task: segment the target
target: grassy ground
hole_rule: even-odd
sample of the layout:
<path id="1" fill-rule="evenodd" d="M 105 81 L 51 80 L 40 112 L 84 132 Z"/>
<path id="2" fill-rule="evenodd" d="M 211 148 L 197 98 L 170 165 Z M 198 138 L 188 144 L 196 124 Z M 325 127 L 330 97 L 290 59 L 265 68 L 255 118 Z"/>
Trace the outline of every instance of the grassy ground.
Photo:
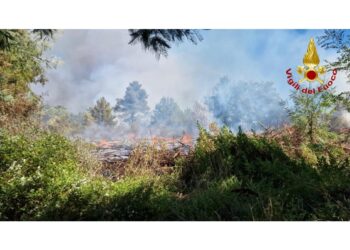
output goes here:
<path id="1" fill-rule="evenodd" d="M 5 220 L 350 220 L 350 164 L 345 154 L 335 157 L 318 157 L 316 162 L 310 163 L 302 158 L 294 158 L 286 154 L 278 144 L 264 137 L 247 136 L 243 133 L 234 134 L 225 128 L 215 134 L 202 130 L 194 151 L 190 156 L 177 159 L 171 172 L 159 174 L 155 163 L 143 165 L 140 156 L 130 159 L 128 174 L 121 180 L 116 182 L 105 178 L 98 174 L 99 165 L 89 154 L 85 146 L 80 142 L 73 142 L 59 135 L 30 128 L 15 134 L 3 129 L 0 133 L 0 219 Z"/>

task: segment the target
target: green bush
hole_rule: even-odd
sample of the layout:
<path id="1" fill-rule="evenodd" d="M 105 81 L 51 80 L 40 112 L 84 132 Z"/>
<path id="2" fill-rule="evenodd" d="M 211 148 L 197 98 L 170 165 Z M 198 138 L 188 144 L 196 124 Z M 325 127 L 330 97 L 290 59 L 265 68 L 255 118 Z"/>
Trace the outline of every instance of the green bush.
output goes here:
<path id="1" fill-rule="evenodd" d="M 81 145 L 55 134 L 39 131 L 28 131 L 14 135 L 2 130 L 0 134 L 0 220 L 7 220 L 350 220 L 350 167 L 349 160 L 339 161 L 336 157 L 318 158 L 315 166 L 302 159 L 292 159 L 286 155 L 278 145 L 266 139 L 248 136 L 241 132 L 235 134 L 225 128 L 213 135 L 202 129 L 193 154 L 178 161 L 174 173 L 161 176 L 151 175 L 132 175 L 116 182 L 92 174 L 80 149 Z"/>
<path id="2" fill-rule="evenodd" d="M 167 191 L 147 177 L 128 179 L 115 183 L 97 176 L 92 176 L 83 168 L 79 164 L 76 149 L 73 143 L 61 136 L 49 133 L 40 133 L 31 138 L 25 134 L 13 136 L 2 131 L 0 135 L 0 164 L 1 168 L 0 185 L 0 219 L 5 220 L 150 220 L 159 218 L 164 211 L 162 204 L 167 202 Z"/>
<path id="3" fill-rule="evenodd" d="M 350 220 L 350 177 L 350 168 L 349 161 L 327 161 L 323 158 L 318 165 L 312 166 L 302 159 L 298 160 L 290 159 L 277 144 L 262 138 L 249 137 L 240 131 L 237 136 L 224 127 L 217 136 L 212 135 L 205 130 L 201 130 L 197 145 L 191 160 L 184 163 L 181 172 L 180 177 L 183 190 L 192 197 L 186 201 L 190 207 L 197 207 L 196 202 L 200 203 L 204 210 L 197 209 L 197 215 L 188 209 L 184 209 L 188 215 L 187 219 L 258 220 Z M 215 185 L 233 177 L 237 178 L 237 183 L 240 183 L 239 188 L 227 190 L 217 190 Z M 215 208 L 208 208 L 202 204 L 215 204 Z"/>

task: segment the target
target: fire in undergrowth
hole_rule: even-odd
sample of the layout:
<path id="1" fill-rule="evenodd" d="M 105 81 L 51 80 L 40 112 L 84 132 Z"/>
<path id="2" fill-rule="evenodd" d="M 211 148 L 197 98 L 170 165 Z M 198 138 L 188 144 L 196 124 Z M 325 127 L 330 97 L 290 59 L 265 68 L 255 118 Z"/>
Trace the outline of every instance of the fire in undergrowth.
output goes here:
<path id="1" fill-rule="evenodd" d="M 168 137 L 154 136 L 146 138 L 138 138 L 134 135 L 126 136 L 125 139 L 115 140 L 109 140 L 103 139 L 99 141 L 95 142 L 96 148 L 93 152 L 102 163 L 103 163 L 102 174 L 113 179 L 117 180 L 123 176 L 125 171 L 125 167 L 127 164 L 129 158 L 139 154 L 147 151 L 148 145 L 153 150 L 160 152 L 156 154 L 162 159 L 158 159 L 159 169 L 156 171 L 169 171 L 168 166 L 173 166 L 176 158 L 183 156 L 188 156 L 190 152 L 193 148 L 194 142 L 192 135 L 185 133 L 180 137 Z"/>
<path id="2" fill-rule="evenodd" d="M 168 137 L 160 136 L 142 137 L 138 137 L 134 134 L 128 134 L 126 138 L 125 139 L 115 140 L 102 139 L 93 143 L 99 148 L 109 148 L 114 146 L 112 145 L 118 145 L 122 144 L 131 145 L 136 145 L 140 143 L 148 143 L 152 145 L 173 144 L 181 144 L 183 145 L 192 147 L 194 143 L 194 140 L 192 135 L 187 133 L 185 133 L 180 137 Z"/>

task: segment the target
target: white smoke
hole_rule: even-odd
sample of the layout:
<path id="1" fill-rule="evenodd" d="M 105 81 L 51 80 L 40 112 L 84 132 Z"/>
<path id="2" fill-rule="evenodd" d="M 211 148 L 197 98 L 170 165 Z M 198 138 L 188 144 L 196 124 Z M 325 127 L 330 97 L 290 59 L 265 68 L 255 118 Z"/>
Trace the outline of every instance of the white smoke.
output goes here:
<path id="1" fill-rule="evenodd" d="M 103 96 L 113 105 L 115 105 L 115 99 L 123 97 L 125 89 L 130 82 L 138 80 L 149 95 L 149 106 L 153 106 L 164 96 L 170 96 L 177 100 L 183 108 L 193 104 L 194 100 L 199 98 L 196 83 L 193 79 L 190 67 L 183 65 L 179 56 L 169 51 L 169 57 L 157 60 L 154 54 L 144 51 L 140 45 L 128 45 L 130 38 L 127 30 L 65 30 L 55 41 L 52 49 L 49 53 L 59 58 L 63 63 L 56 68 L 48 71 L 48 83 L 44 86 L 36 85 L 32 87 L 35 92 L 40 94 L 44 93 L 44 99 L 46 103 L 53 106 L 60 105 L 67 107 L 70 111 L 75 113 L 83 111 L 88 107 L 93 105 L 96 100 Z"/>
<path id="2" fill-rule="evenodd" d="M 331 123 L 332 128 L 338 130 L 344 128 L 350 128 L 350 112 L 344 109 L 343 109 L 335 112 Z"/>
<path id="3" fill-rule="evenodd" d="M 97 99 L 104 96 L 113 107 L 117 98 L 122 98 L 129 83 L 137 80 L 147 92 L 149 105 L 152 110 L 162 97 L 171 97 L 178 103 L 182 110 L 192 106 L 195 101 L 204 101 L 204 96 L 210 96 L 217 80 L 223 75 L 227 75 L 235 81 L 254 82 L 276 82 L 277 95 L 286 98 L 291 88 L 285 83 L 285 68 L 300 64 L 310 36 L 315 36 L 323 31 L 311 31 L 301 34 L 286 30 L 247 30 L 203 31 L 204 41 L 196 45 L 189 43 L 181 43 L 178 47 L 174 46 L 169 52 L 169 57 L 157 60 L 153 54 L 143 50 L 140 45 L 132 46 L 128 44 L 130 38 L 127 30 L 64 30 L 62 36 L 57 38 L 50 53 L 61 59 L 64 63 L 56 69 L 48 72 L 49 81 L 44 87 L 33 86 L 35 93 L 48 93 L 44 98 L 45 102 L 53 106 L 60 105 L 67 107 L 69 111 L 74 113 L 86 111 L 87 108 L 93 106 Z M 263 101 L 264 91 L 251 95 L 245 94 L 244 98 L 247 103 L 252 103 L 253 110 L 249 110 L 250 119 L 245 119 L 245 113 L 249 111 L 247 105 L 239 105 L 242 117 L 238 117 L 247 128 L 252 125 L 243 123 L 248 120 L 271 121 L 278 116 L 271 113 L 267 107 L 271 107 L 270 101 Z M 345 81 L 340 72 L 337 78 L 337 89 L 347 90 L 349 85 L 345 85 Z M 94 127 L 88 129 L 87 136 L 99 135 L 98 128 Z M 323 59 L 329 59 L 331 51 L 322 51 L 319 47 L 319 52 Z M 243 84 L 234 91 L 244 94 L 247 86 Z M 348 122 L 348 114 L 341 119 Z M 111 130 L 110 135 L 115 135 L 118 131 Z M 254 111 L 254 107 L 259 107 L 259 111 Z"/>

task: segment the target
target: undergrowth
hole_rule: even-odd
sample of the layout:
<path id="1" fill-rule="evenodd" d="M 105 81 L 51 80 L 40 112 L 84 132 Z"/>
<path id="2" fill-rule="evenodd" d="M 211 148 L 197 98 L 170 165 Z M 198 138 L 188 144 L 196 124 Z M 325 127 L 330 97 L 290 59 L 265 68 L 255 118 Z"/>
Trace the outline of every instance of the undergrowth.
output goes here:
<path id="1" fill-rule="evenodd" d="M 129 164 L 131 174 L 118 181 L 113 181 L 96 174 L 96 163 L 89 155 L 89 151 L 84 143 L 71 141 L 60 135 L 39 130 L 30 130 L 20 133 L 12 133 L 4 129 L 0 130 L 0 220 L 7 220 L 350 220 L 350 165 L 348 159 L 340 160 L 335 156 L 320 157 L 312 164 L 302 158 L 294 159 L 287 155 L 278 144 L 267 139 L 249 136 L 241 132 L 235 134 L 224 128 L 214 134 L 202 129 L 195 148 L 189 156 L 174 162 L 172 173 L 152 174 L 148 171 L 156 164 L 146 154 Z M 147 171 L 141 171 L 144 158 L 149 160 L 145 166 Z M 148 153 L 157 154 L 153 149 Z"/>

